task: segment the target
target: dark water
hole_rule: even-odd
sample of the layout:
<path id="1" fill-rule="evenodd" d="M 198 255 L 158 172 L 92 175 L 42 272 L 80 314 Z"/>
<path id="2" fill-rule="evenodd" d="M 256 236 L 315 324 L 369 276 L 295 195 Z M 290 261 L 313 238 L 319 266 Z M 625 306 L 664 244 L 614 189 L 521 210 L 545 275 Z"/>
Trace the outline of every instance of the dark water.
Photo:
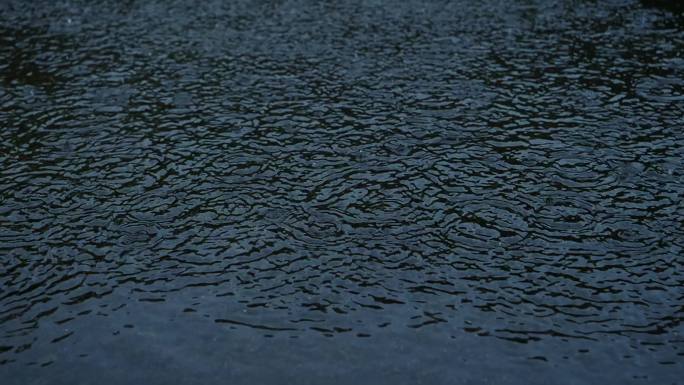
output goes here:
<path id="1" fill-rule="evenodd" d="M 674 1 L 585 1 L 200 1 L 2 1 L 0 7 L 0 382 L 4 384 L 158 384 L 373 383 L 480 384 L 684 384 L 684 19 Z"/>

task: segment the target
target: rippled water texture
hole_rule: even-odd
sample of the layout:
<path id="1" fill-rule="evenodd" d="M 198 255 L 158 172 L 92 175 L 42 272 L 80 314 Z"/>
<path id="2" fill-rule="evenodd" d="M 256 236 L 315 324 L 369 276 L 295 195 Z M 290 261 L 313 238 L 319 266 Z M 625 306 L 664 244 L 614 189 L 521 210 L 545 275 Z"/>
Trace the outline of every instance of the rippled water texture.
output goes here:
<path id="1" fill-rule="evenodd" d="M 684 251 L 684 17 L 659 1 L 341 1 L 2 1 L 0 7 L 0 380 L 1 384 L 152 383 L 317 383 L 682 384 L 684 376 Z"/>

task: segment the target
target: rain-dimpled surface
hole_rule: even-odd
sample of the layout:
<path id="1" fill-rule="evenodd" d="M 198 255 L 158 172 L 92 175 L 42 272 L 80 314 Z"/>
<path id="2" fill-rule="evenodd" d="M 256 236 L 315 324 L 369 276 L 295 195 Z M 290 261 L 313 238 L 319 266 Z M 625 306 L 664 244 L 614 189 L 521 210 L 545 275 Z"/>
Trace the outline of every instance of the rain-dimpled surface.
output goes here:
<path id="1" fill-rule="evenodd" d="M 633 1 L 200 1 L 2 1 L 0 7 L 0 382 L 4 384 L 118 383 L 362 383 L 681 384 L 684 377 L 684 256 L 684 15 Z"/>

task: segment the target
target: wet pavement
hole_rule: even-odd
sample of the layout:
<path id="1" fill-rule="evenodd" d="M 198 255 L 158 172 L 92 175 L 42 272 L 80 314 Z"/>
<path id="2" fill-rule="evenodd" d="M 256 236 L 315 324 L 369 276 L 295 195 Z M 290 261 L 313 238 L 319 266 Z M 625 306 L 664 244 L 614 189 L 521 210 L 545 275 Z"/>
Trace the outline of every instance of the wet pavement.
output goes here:
<path id="1" fill-rule="evenodd" d="M 684 374 L 684 18 L 681 7 L 669 1 L 215 1 L 0 1 L 0 382 L 4 384 L 306 384 L 335 383 L 486 384 L 683 384 Z"/>

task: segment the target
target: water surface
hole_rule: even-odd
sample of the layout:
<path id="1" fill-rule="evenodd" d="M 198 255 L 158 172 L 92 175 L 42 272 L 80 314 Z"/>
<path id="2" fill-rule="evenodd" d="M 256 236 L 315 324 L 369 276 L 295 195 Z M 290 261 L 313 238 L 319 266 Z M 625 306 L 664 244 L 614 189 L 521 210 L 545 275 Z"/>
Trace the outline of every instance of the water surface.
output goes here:
<path id="1" fill-rule="evenodd" d="M 684 377 L 684 204 L 684 16 L 656 1 L 299 1 L 2 1 L 0 7 L 0 380 L 3 384 L 256 383 L 681 384 Z"/>

